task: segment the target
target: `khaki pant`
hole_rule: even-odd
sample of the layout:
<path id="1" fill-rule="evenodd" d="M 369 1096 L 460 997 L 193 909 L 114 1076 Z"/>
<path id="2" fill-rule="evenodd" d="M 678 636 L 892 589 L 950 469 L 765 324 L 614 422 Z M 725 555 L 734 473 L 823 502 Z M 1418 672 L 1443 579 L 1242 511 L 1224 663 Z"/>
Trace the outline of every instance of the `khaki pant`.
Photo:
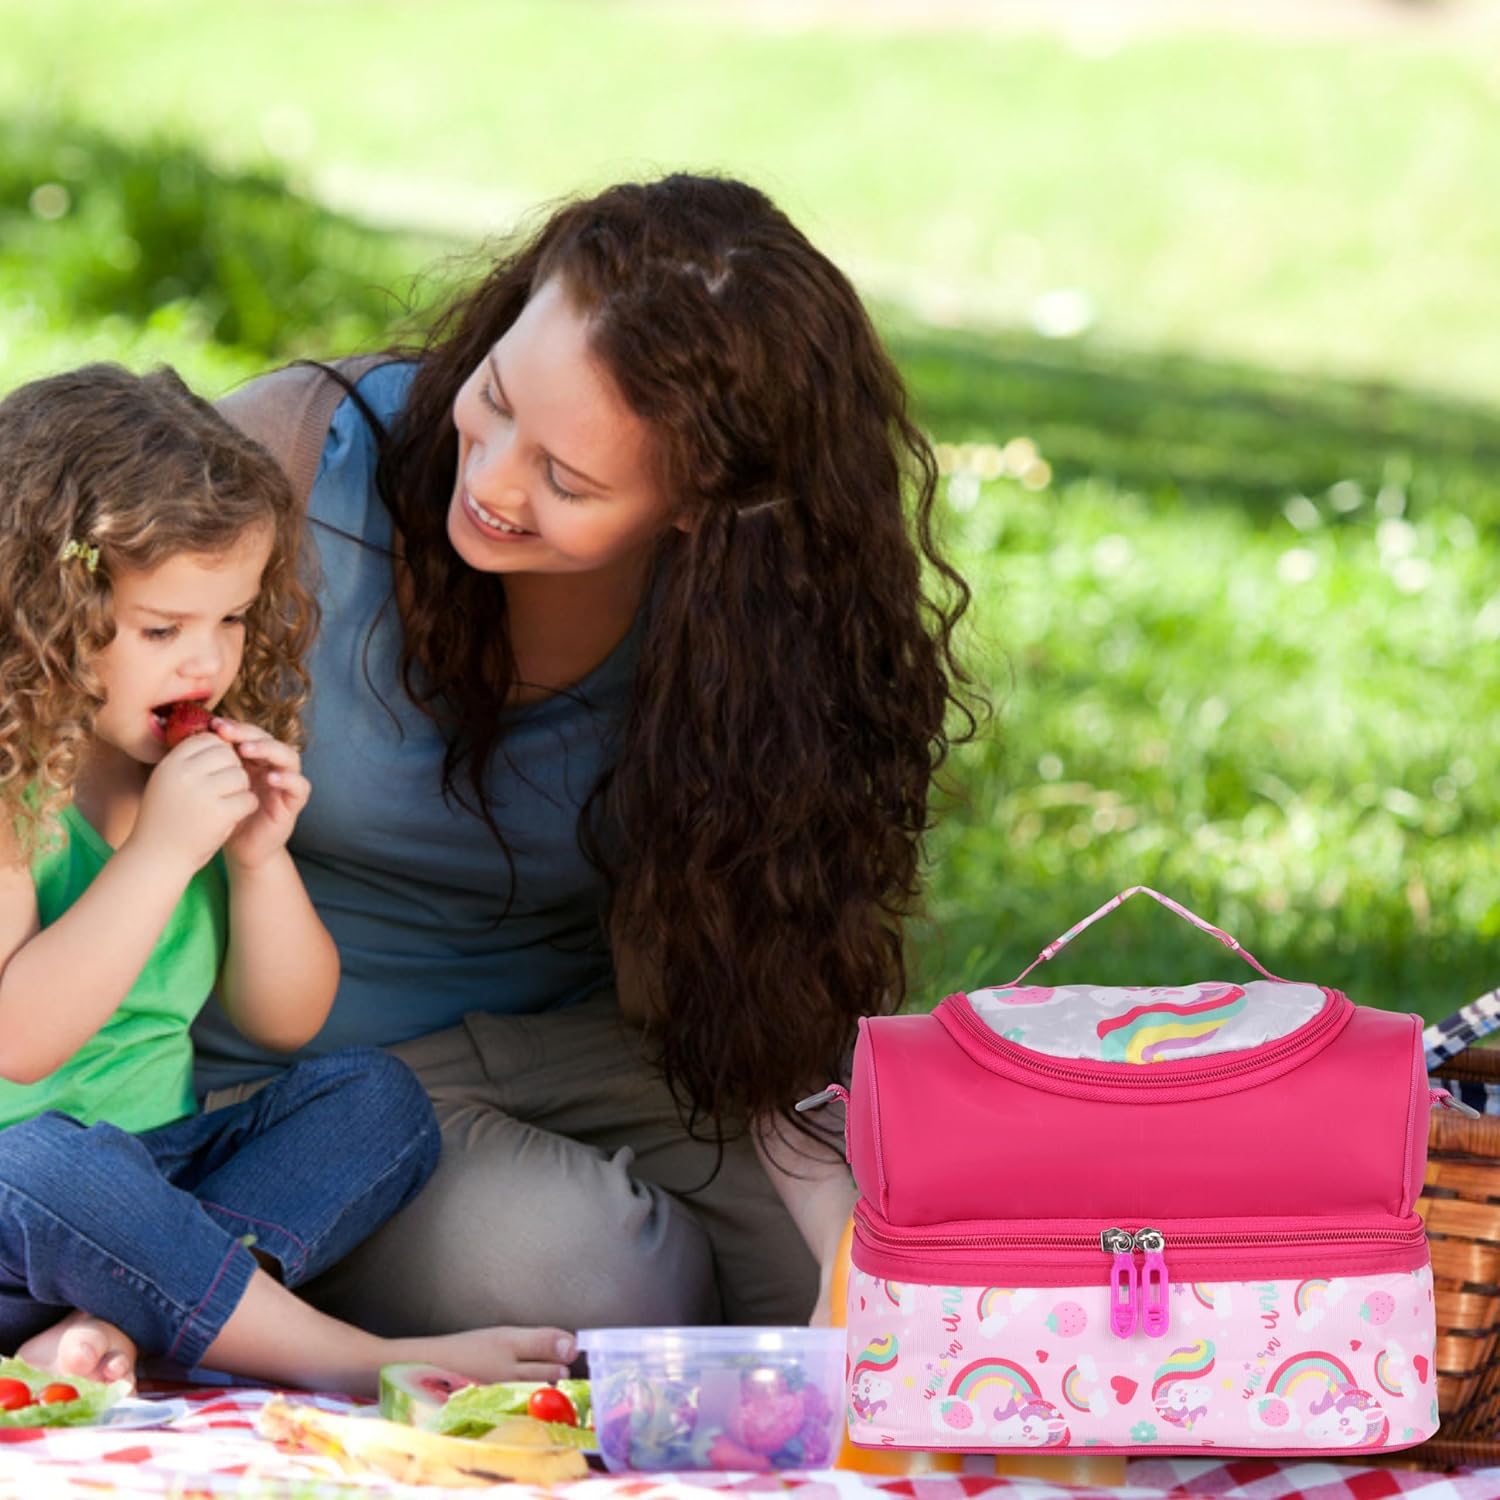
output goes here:
<path id="1" fill-rule="evenodd" d="M 716 1177 L 714 1146 L 689 1140 L 665 1086 L 646 1061 L 640 1034 L 625 1022 L 612 995 L 529 1017 L 471 1013 L 459 1026 L 390 1049 L 415 1070 L 433 1100 L 444 1139 L 440 1165 L 420 1196 L 338 1265 L 299 1291 L 329 1313 L 388 1337 L 445 1332 L 492 1324 L 553 1324 L 571 1329 L 593 1326 L 806 1322 L 818 1289 L 815 1263 L 746 1137 L 727 1145 Z M 245 1096 L 254 1084 L 211 1093 L 209 1110 Z"/>

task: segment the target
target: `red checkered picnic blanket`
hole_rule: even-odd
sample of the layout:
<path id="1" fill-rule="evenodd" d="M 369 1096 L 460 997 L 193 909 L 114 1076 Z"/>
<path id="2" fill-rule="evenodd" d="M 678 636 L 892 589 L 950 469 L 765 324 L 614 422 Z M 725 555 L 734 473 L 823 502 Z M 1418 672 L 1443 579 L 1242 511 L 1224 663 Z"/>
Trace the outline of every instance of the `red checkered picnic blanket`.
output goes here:
<path id="1" fill-rule="evenodd" d="M 1500 1469 L 1448 1476 L 1302 1460 L 1150 1458 L 1131 1460 L 1125 1486 L 1105 1489 L 981 1472 L 992 1460 L 974 1458 L 974 1472 L 896 1478 L 830 1470 L 796 1474 L 597 1475 L 549 1490 L 518 1484 L 459 1490 L 403 1485 L 375 1478 L 354 1481 L 327 1459 L 281 1452 L 255 1433 L 256 1414 L 274 1392 L 253 1389 L 178 1387 L 122 1404 L 109 1425 L 80 1429 L 0 1429 L 0 1496 L 5 1500 L 90 1500 L 103 1495 L 172 1500 L 465 1500 L 484 1495 L 503 1500 L 692 1500 L 718 1492 L 791 1494 L 798 1500 L 1076 1500 L 1115 1495 L 1123 1500 L 1174 1500 L 1178 1497 L 1217 1497 L 1221 1500 L 1385 1500 L 1396 1496 L 1430 1500 L 1500 1500 Z M 369 1408 L 345 1397 L 292 1393 L 294 1398 L 343 1415 Z"/>

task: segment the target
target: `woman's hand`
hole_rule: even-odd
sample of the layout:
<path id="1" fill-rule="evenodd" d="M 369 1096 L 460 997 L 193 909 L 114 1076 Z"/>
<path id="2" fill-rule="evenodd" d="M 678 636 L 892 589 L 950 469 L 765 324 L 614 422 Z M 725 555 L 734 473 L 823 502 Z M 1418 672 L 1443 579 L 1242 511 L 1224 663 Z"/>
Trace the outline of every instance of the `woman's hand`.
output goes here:
<path id="1" fill-rule="evenodd" d="M 247 774 L 257 805 L 235 829 L 224 845 L 226 857 L 243 869 L 254 869 L 285 847 L 299 815 L 310 798 L 310 782 L 300 774 L 300 757 L 297 751 L 256 726 L 216 716 L 212 726 L 213 733 L 236 750 Z"/>

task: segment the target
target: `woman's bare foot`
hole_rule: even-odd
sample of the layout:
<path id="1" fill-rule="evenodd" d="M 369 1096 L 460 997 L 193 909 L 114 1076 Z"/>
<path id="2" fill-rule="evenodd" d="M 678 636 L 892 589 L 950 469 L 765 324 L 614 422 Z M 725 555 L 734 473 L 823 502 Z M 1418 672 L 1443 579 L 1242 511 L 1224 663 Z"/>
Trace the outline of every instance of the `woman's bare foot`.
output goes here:
<path id="1" fill-rule="evenodd" d="M 566 1377 L 577 1352 L 575 1337 L 559 1328 L 492 1327 L 445 1335 L 388 1340 L 386 1362 L 418 1362 L 438 1364 L 482 1383 L 509 1381 L 554 1381 Z"/>
<path id="2" fill-rule="evenodd" d="M 115 1326 L 80 1311 L 74 1311 L 58 1323 L 30 1339 L 16 1351 L 18 1357 L 39 1368 L 67 1375 L 103 1382 L 125 1379 L 134 1385 L 138 1351 L 132 1340 Z"/>

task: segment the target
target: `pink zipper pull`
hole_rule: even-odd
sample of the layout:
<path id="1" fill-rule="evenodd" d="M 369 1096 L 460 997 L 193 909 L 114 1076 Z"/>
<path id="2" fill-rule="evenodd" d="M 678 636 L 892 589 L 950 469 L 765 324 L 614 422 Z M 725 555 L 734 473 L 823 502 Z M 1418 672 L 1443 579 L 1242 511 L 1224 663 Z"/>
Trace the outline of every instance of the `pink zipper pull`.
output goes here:
<path id="1" fill-rule="evenodd" d="M 1101 1233 L 1100 1240 L 1102 1252 L 1113 1256 L 1110 1272 L 1110 1329 L 1119 1338 L 1130 1338 L 1136 1326 L 1139 1289 L 1134 1254 L 1135 1246 L 1133 1236 L 1122 1228 L 1108 1228 Z"/>
<path id="2" fill-rule="evenodd" d="M 1139 1286 L 1139 1297 L 1142 1327 L 1149 1337 L 1160 1337 L 1168 1331 L 1170 1316 L 1169 1302 L 1170 1282 L 1164 1256 L 1164 1237 L 1157 1229 L 1143 1228 L 1133 1236 L 1133 1246 L 1145 1255 Z"/>

